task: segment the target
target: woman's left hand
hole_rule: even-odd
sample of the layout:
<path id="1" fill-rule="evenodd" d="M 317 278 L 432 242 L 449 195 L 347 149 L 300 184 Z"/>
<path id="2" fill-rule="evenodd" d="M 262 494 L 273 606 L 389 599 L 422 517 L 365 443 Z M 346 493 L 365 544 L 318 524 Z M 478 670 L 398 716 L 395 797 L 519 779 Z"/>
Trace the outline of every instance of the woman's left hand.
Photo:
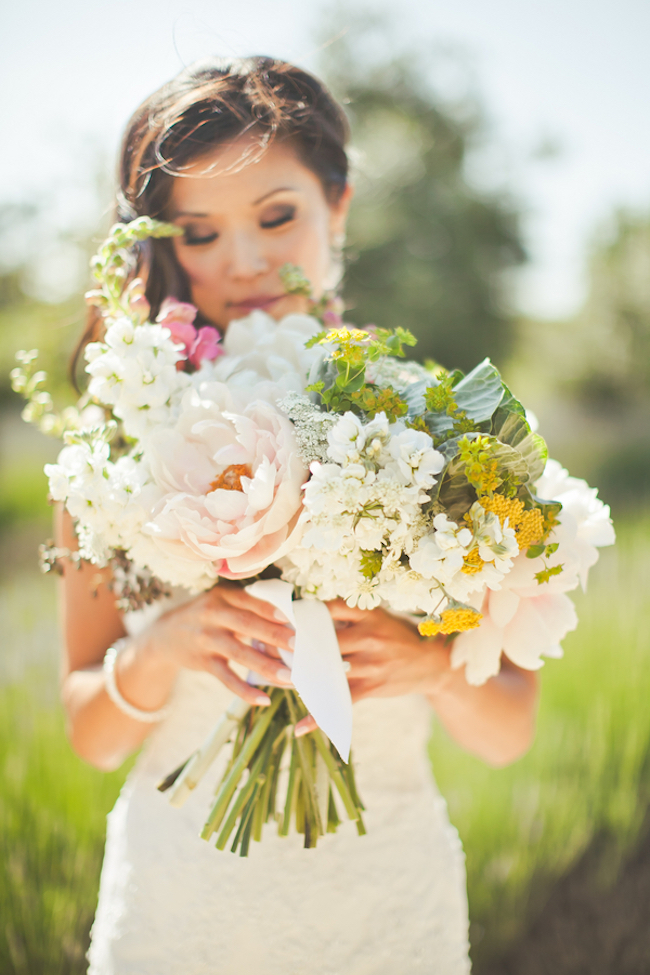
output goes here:
<path id="1" fill-rule="evenodd" d="M 327 604 L 337 628 L 337 634 L 342 657 L 349 664 L 348 679 L 353 702 L 369 696 L 394 697 L 416 692 L 428 694 L 433 691 L 442 673 L 448 670 L 448 654 L 441 641 L 422 640 L 414 625 L 381 609 L 365 610 L 350 607 L 341 599 Z M 296 735 L 306 734 L 317 726 L 310 715 L 296 725 Z"/>

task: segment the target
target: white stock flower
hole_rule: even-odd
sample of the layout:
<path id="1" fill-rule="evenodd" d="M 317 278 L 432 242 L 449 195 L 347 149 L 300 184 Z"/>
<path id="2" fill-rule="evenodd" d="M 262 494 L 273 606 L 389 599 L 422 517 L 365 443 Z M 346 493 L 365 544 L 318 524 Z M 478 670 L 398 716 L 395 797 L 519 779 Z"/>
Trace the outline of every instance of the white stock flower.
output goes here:
<path id="1" fill-rule="evenodd" d="M 433 441 L 429 434 L 407 428 L 392 435 L 388 445 L 388 450 L 394 462 L 394 467 L 406 484 L 412 483 L 425 490 L 433 486 L 436 482 L 435 475 L 441 472 L 445 464 L 445 460 L 442 454 L 433 448 Z"/>
<path id="2" fill-rule="evenodd" d="M 169 329 L 156 324 L 135 325 L 129 318 L 120 318 L 110 324 L 103 342 L 88 344 L 85 353 L 87 363 L 86 370 L 91 377 L 88 389 L 91 396 L 112 407 L 114 415 L 123 420 L 125 431 L 129 436 L 140 438 L 156 424 L 165 422 L 172 400 L 190 383 L 187 374 L 177 370 L 176 363 L 182 360 L 182 346 L 172 342 Z"/>
<path id="3" fill-rule="evenodd" d="M 449 520 L 443 512 L 434 517 L 434 532 L 426 535 L 418 541 L 414 552 L 409 557 L 410 566 L 425 578 L 436 580 L 447 586 L 463 567 L 464 559 L 472 542 L 472 533 L 466 528 L 459 529 L 457 524 Z"/>

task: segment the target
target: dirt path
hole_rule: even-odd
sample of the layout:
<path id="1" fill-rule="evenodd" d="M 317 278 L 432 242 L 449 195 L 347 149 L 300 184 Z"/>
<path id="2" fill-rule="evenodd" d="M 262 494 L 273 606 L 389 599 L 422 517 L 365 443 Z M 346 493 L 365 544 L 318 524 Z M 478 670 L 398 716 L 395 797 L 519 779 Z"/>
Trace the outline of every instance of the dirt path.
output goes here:
<path id="1" fill-rule="evenodd" d="M 593 843 L 582 858 L 554 887 L 544 909 L 518 942 L 500 959 L 474 969 L 474 975 L 650 975 L 650 828 L 644 830 L 643 837 L 631 855 L 623 862 L 613 883 L 605 886 L 599 878 L 607 851 L 607 843 L 601 839 Z"/>

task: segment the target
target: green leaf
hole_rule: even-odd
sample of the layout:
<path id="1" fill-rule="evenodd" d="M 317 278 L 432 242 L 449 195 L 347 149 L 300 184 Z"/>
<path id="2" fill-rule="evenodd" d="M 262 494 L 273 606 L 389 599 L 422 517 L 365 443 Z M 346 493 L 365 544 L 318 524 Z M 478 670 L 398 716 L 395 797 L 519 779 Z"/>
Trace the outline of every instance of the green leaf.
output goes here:
<path id="1" fill-rule="evenodd" d="M 549 581 L 551 577 L 561 574 L 563 570 L 563 565 L 559 565 L 552 567 L 547 567 L 535 574 L 535 578 L 539 585 Z"/>
<path id="2" fill-rule="evenodd" d="M 454 396 L 460 410 L 464 411 L 469 419 L 479 422 L 490 419 L 503 399 L 505 388 L 498 371 L 494 365 L 486 358 L 454 386 Z"/>
<path id="3" fill-rule="evenodd" d="M 544 554 L 546 546 L 544 544 L 530 545 L 526 552 L 526 557 L 530 559 L 536 558 Z"/>

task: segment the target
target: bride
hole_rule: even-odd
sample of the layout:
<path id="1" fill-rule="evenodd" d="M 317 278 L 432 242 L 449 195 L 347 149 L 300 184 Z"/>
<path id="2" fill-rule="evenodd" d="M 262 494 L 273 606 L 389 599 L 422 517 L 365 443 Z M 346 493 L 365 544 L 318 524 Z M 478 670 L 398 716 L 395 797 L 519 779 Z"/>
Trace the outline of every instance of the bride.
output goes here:
<path id="1" fill-rule="evenodd" d="M 271 684 L 287 685 L 290 679 L 277 650 L 292 648 L 292 629 L 269 606 L 226 582 L 194 598 L 177 591 L 171 600 L 125 616 L 118 612 L 106 578 L 87 563 L 80 571 L 68 568 L 61 583 L 65 652 L 63 694 L 72 745 L 82 758 L 103 770 L 115 769 L 147 740 L 108 820 L 107 844 L 89 956 L 91 975 L 398 975 L 460 975 L 469 971 L 463 853 L 431 776 L 426 753 L 431 707 L 454 740 L 495 767 L 517 759 L 532 742 L 536 697 L 536 677 L 506 661 L 499 675 L 477 689 L 451 668 L 444 640 L 422 640 L 413 625 L 380 609 L 364 611 L 330 603 L 355 705 L 354 756 L 360 791 L 366 803 L 367 836 L 359 838 L 352 823 L 323 839 L 315 851 L 302 850 L 300 837 L 278 838 L 268 831 L 247 860 L 218 851 L 198 837 L 220 769 L 207 776 L 181 810 L 171 808 L 155 784 L 200 743 L 234 693 L 253 705 L 267 705 L 269 698 L 242 678 L 249 667 Z M 154 94 L 138 109 L 126 131 L 120 164 L 119 219 L 126 222 L 143 213 L 174 222 L 185 231 L 181 237 L 150 242 L 138 259 L 154 317 L 167 296 L 195 304 L 201 322 L 226 330 L 230 322 L 261 308 L 277 319 L 306 307 L 304 297 L 285 295 L 278 272 L 286 262 L 302 267 L 317 297 L 336 283 L 341 243 L 352 193 L 345 150 L 347 126 L 343 111 L 317 79 L 290 64 L 265 58 L 199 62 Z M 100 666 L 107 650 L 122 638 L 109 692 Z M 74 530 L 67 514 L 57 512 L 58 545 L 75 547 Z M 99 319 L 92 319 L 81 344 L 98 337 Z M 306 718 L 295 733 L 308 733 L 314 725 Z"/>

